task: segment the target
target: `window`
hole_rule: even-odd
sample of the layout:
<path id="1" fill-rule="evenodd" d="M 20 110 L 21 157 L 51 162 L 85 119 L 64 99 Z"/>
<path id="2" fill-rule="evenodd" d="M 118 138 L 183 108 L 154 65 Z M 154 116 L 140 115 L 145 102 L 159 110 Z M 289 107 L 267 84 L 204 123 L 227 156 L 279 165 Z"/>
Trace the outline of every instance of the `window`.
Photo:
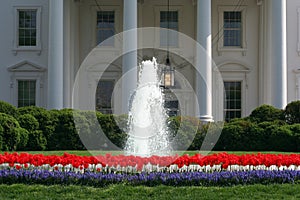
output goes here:
<path id="1" fill-rule="evenodd" d="M 222 56 L 222 53 L 227 51 L 238 52 L 242 52 L 242 55 L 246 55 L 247 50 L 246 33 L 247 33 L 246 28 L 246 18 L 247 20 L 246 14 L 246 10 L 247 6 L 220 6 L 218 7 L 219 19 L 219 24 L 217 42 L 218 40 L 218 54 Z"/>
<path id="2" fill-rule="evenodd" d="M 241 26 L 242 20 L 242 16 L 240 11 L 225 11 L 224 14 L 224 25 L 223 32 L 224 36 L 223 41 L 223 47 L 228 46 L 241 47 L 242 45 L 241 41 L 242 35 L 242 24 Z"/>
<path id="3" fill-rule="evenodd" d="M 31 106 L 35 106 L 36 104 L 36 80 L 18 80 L 18 107 Z"/>
<path id="4" fill-rule="evenodd" d="M 241 100 L 242 92 L 242 85 L 241 81 L 225 81 L 224 84 L 225 93 L 226 93 L 224 100 L 225 105 L 224 106 L 224 112 L 225 120 L 228 121 L 234 118 L 239 118 L 241 117 L 242 103 L 242 98 Z"/>
<path id="5" fill-rule="evenodd" d="M 108 40 L 106 40 L 115 34 L 115 12 L 113 11 L 97 11 L 97 44 L 100 44 L 101 42 L 101 46 L 114 46 L 114 38 L 112 38 Z"/>
<path id="6" fill-rule="evenodd" d="M 13 51 L 15 55 L 19 51 L 37 51 L 39 55 L 41 52 L 40 32 L 41 14 L 41 7 L 29 7 L 25 6 L 23 7 L 14 7 L 15 15 L 15 23 L 14 40 L 14 44 Z"/>
<path id="7" fill-rule="evenodd" d="M 114 80 L 101 80 L 103 81 L 99 81 L 98 84 L 96 91 L 96 110 L 100 111 L 102 113 L 112 113 L 112 102 L 111 104 L 112 99 L 112 95 L 114 88 Z"/>
<path id="8" fill-rule="evenodd" d="M 178 11 L 160 11 L 160 27 L 163 28 L 168 28 L 175 31 L 178 31 Z M 173 32 L 165 30 L 161 30 L 160 35 L 160 46 L 165 46 L 178 47 L 178 36 L 177 32 Z"/>
<path id="9" fill-rule="evenodd" d="M 36 46 L 37 44 L 37 10 L 18 10 L 18 46 Z"/>

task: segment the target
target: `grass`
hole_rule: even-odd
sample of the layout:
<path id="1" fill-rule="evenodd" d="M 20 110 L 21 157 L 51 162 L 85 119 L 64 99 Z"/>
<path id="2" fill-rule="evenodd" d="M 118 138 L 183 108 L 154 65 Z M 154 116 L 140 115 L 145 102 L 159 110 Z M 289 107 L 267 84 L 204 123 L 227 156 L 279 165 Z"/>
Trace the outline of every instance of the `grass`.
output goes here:
<path id="1" fill-rule="evenodd" d="M 85 200 L 92 199 L 144 199 L 142 200 L 151 199 L 151 200 L 158 199 L 175 199 L 223 199 L 300 199 L 300 185 L 292 185 L 288 184 L 280 185 L 253 185 L 245 186 L 223 187 L 171 187 L 167 186 L 147 187 L 140 186 L 136 187 L 132 186 L 114 185 L 104 188 L 85 187 L 75 186 L 63 186 L 57 185 L 53 186 L 29 185 L 16 184 L 14 185 L 0 185 L 0 200 L 11 199 L 29 200 L 42 199 L 85 199 Z"/>
<path id="2" fill-rule="evenodd" d="M 74 154 L 82 156 L 99 155 L 99 154 L 104 155 L 108 153 L 112 154 L 113 155 L 119 155 L 124 153 L 121 151 L 78 151 L 70 150 L 66 150 L 64 151 L 26 151 L 27 153 L 34 154 L 54 155 L 62 155 L 66 152 L 72 154 Z M 265 153 L 272 154 L 290 154 L 292 153 L 299 154 L 299 152 L 278 152 L 274 151 L 262 152 L 234 151 L 225 151 L 229 154 L 234 154 L 238 155 L 247 154 L 255 154 L 260 153 L 267 154 Z M 197 153 L 202 153 L 198 151 L 187 151 L 185 152 L 174 152 L 177 153 L 179 155 L 186 154 L 193 155 Z M 211 151 L 213 152 L 209 152 L 209 154 L 225 152 L 223 151 Z M 1 152 L 0 150 L 0 154 L 2 154 L 5 152 Z"/>

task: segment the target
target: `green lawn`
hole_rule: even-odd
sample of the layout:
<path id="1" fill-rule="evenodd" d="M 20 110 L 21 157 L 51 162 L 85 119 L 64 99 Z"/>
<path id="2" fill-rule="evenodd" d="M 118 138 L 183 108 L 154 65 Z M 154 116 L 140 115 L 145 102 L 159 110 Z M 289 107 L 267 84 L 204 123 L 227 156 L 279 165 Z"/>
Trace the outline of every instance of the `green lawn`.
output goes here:
<path id="1" fill-rule="evenodd" d="M 141 186 L 137 187 L 120 185 L 114 185 L 104 188 L 83 187 L 77 186 L 64 186 L 56 185 L 58 186 L 26 185 L 19 184 L 15 185 L 0 185 L 0 200 L 11 199 L 29 200 L 42 199 L 78 199 L 82 200 L 95 199 L 144 199 L 152 199 L 150 200 L 159 199 L 171 200 L 176 199 L 222 199 L 300 199 L 300 185 L 291 185 L 287 184 L 283 185 L 253 185 L 245 186 L 223 187 L 170 187 L 166 186 L 146 187 Z"/>
<path id="2" fill-rule="evenodd" d="M 64 151 L 26 151 L 27 153 L 34 154 L 54 155 L 62 155 L 66 152 L 71 154 L 82 155 L 80 156 L 85 156 L 93 154 L 93 155 L 97 155 L 101 154 L 104 155 L 108 153 L 115 155 L 123 154 L 123 152 L 121 151 L 81 151 L 68 150 Z M 227 153 L 232 154 L 240 155 L 243 154 L 256 154 L 260 152 L 237 151 L 226 151 Z M 186 154 L 193 155 L 197 153 L 199 153 L 199 151 L 187 151 L 185 152 L 174 152 L 177 153 L 179 155 Z M 295 152 L 280 152 L 270 151 L 268 152 L 261 152 L 259 153 L 278 154 L 290 154 Z M 217 153 L 221 153 L 221 151 L 211 151 L 213 152 L 209 152 L 209 154 Z M 2 154 L 5 153 L 0 151 L 1 155 Z M 296 152 L 296 154 L 299 154 L 300 152 Z"/>

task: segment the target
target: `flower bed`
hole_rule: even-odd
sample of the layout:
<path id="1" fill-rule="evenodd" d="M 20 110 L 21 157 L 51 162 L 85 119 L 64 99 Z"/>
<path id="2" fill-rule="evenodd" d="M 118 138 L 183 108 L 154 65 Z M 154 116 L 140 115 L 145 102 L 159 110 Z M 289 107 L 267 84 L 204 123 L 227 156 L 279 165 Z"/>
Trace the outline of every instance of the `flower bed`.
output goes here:
<path id="1" fill-rule="evenodd" d="M 73 184 L 102 186 L 114 183 L 123 183 L 135 185 L 156 185 L 161 184 L 178 186 L 185 185 L 227 185 L 242 184 L 265 183 L 298 183 L 300 179 L 300 155 L 296 154 L 285 155 L 265 154 L 237 155 L 222 153 L 205 156 L 198 154 L 191 156 L 186 155 L 182 156 L 163 156 L 165 157 L 154 156 L 147 158 L 121 155 L 117 156 L 106 155 L 92 156 L 80 156 L 68 154 L 61 156 L 52 155 L 50 156 L 40 155 L 31 155 L 27 153 L 4 153 L 0 158 L 0 183 L 28 183 L 57 184 Z"/>
<path id="2" fill-rule="evenodd" d="M 39 170 L 23 170 L 25 169 L 18 170 L 14 169 L 10 170 L 6 169 L 7 170 L 0 170 L 0 184 L 12 184 L 16 183 L 35 184 L 42 184 L 51 185 L 56 184 L 71 185 L 69 184 L 78 185 L 84 185 L 100 187 L 120 183 L 132 185 L 139 185 L 154 186 L 158 185 L 181 186 L 226 186 L 242 184 L 253 184 L 258 183 L 262 184 L 287 183 L 299 183 L 300 177 L 300 171 L 293 171 L 289 170 L 281 171 L 267 171 L 263 170 L 253 171 L 244 171 L 234 172 L 226 171 L 209 173 L 199 172 L 168 173 L 158 172 L 148 173 L 124 174 L 107 173 L 109 174 L 88 172 L 82 173 L 57 171 Z"/>

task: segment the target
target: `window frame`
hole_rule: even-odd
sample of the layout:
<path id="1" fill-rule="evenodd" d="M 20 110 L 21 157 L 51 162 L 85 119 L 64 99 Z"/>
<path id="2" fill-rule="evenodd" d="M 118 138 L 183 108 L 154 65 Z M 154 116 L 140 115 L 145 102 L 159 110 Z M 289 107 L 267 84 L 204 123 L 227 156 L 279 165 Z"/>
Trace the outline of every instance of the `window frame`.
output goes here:
<path id="1" fill-rule="evenodd" d="M 112 36 L 116 34 L 116 12 L 113 10 L 97 10 L 96 13 L 96 43 L 98 47 L 100 43 L 98 41 L 98 32 L 100 29 L 99 27 L 98 29 L 98 23 L 97 25 L 98 17 L 98 12 L 113 12 L 114 19 L 113 26 L 113 30 L 114 34 Z M 111 48 L 115 46 L 115 42 L 114 40 L 112 45 L 106 45 L 102 46 L 102 45 L 99 47 L 111 47 Z M 102 29 L 103 31 L 104 29 L 104 28 Z M 106 40 L 105 38 L 104 42 Z M 103 42 L 102 40 L 101 44 Z"/>
<path id="2" fill-rule="evenodd" d="M 224 17 L 223 22 L 224 20 L 223 35 L 223 46 L 226 47 L 233 47 L 240 48 L 242 45 L 242 37 L 241 39 L 242 33 L 242 16 L 240 11 L 224 11 Z M 233 42 L 231 40 L 230 42 L 230 37 L 227 38 L 227 40 L 225 40 L 226 37 L 225 32 L 227 31 L 233 34 L 233 31 L 240 31 L 239 34 L 240 37 L 238 41 L 237 39 L 239 38 L 233 37 L 234 39 L 233 43 L 236 43 L 236 45 L 231 43 Z M 233 21 L 239 21 L 240 25 L 240 27 L 225 27 L 225 14 L 228 13 L 226 14 L 230 16 L 229 18 L 226 18 L 227 21 L 228 19 L 230 21 L 229 24 L 232 24 Z M 234 18 L 231 18 L 231 16 L 233 13 L 235 16 Z M 236 13 L 237 14 L 241 16 L 240 17 L 236 17 Z M 225 43 L 229 42 L 228 43 L 228 44 Z M 236 35 L 238 35 L 237 33 Z"/>
<path id="3" fill-rule="evenodd" d="M 40 6 L 14 6 L 14 35 L 13 48 L 13 52 L 15 55 L 19 52 L 17 51 L 35 51 L 40 55 L 42 47 L 41 42 L 41 17 L 42 7 Z M 23 11 L 22 10 L 26 11 L 27 10 L 36 10 L 36 45 L 34 46 L 19 46 L 19 11 Z"/>
<path id="4" fill-rule="evenodd" d="M 178 13 L 178 30 L 177 30 L 179 33 L 182 32 L 184 18 L 183 20 L 183 6 L 177 5 L 173 6 L 170 6 L 169 11 L 177 11 Z M 159 5 L 161 6 L 154 6 L 154 10 L 155 26 L 156 27 L 160 28 L 160 12 L 163 11 L 168 11 L 168 7 L 164 5 Z M 167 48 L 167 46 L 161 46 L 160 39 L 160 33 L 159 29 L 156 30 L 159 30 L 155 32 L 155 40 L 154 38 L 155 46 L 158 48 Z M 179 34 L 178 37 L 178 45 L 176 46 L 169 46 L 170 49 L 179 50 L 183 47 L 183 45 Z"/>
<path id="5" fill-rule="evenodd" d="M 92 22 L 91 29 L 91 36 L 90 45 L 91 49 L 95 48 L 96 46 L 97 50 L 103 50 L 101 49 L 108 50 L 116 50 L 120 48 L 121 48 L 120 43 L 120 42 L 115 40 L 117 39 L 115 38 L 113 46 L 99 46 L 97 42 L 97 12 L 100 11 L 114 11 L 114 28 L 115 32 L 114 33 L 115 35 L 121 32 L 121 28 L 122 22 L 120 15 L 121 17 L 121 9 L 119 5 L 101 5 L 101 10 L 96 6 L 90 6 L 91 16 L 91 24 Z"/>
<path id="6" fill-rule="evenodd" d="M 18 79 L 16 80 L 17 88 L 17 105 L 18 109 L 20 107 L 25 107 L 23 106 L 19 106 L 19 81 L 35 81 L 35 93 L 34 96 L 35 94 L 34 102 L 35 100 L 35 105 L 32 106 L 36 106 L 37 104 L 37 79 Z"/>
<path id="7" fill-rule="evenodd" d="M 42 90 L 43 86 L 42 79 L 41 75 L 38 73 L 29 73 L 23 72 L 25 73 L 18 73 L 12 76 L 11 85 L 12 93 L 12 97 L 13 103 L 17 108 L 18 106 L 18 81 L 20 80 L 24 81 L 29 80 L 34 80 L 36 81 L 35 102 L 36 105 L 34 106 L 43 106 L 42 103 L 43 101 L 42 96 Z"/>
<path id="8" fill-rule="evenodd" d="M 26 60 L 21 62 L 7 68 L 10 74 L 10 101 L 13 105 L 17 107 L 18 105 L 18 80 L 36 80 L 36 106 L 42 107 L 47 105 L 46 104 L 45 89 L 44 84 L 47 88 L 46 70 L 47 71 L 45 67 L 42 67 L 36 64 Z"/>
<path id="9" fill-rule="evenodd" d="M 242 100 L 241 104 L 242 108 L 242 114 L 241 112 L 242 117 L 245 117 L 247 113 L 251 112 L 249 105 L 249 83 L 252 81 L 249 81 L 249 73 L 251 73 L 251 66 L 247 65 L 246 63 L 242 63 L 237 61 L 225 61 L 227 62 L 222 62 L 217 65 L 222 77 L 222 82 L 227 81 L 241 81 L 242 83 L 242 97 L 241 95 Z M 224 83 L 218 83 L 223 85 L 221 86 L 223 91 L 220 93 L 222 100 L 222 104 L 220 110 L 221 108 L 224 112 L 224 94 L 223 92 L 225 88 L 224 88 Z M 225 119 L 225 118 L 224 114 L 221 118 L 221 115 L 220 118 Z"/>
<path id="10" fill-rule="evenodd" d="M 226 115 L 227 111 L 240 111 L 240 114 L 242 118 L 243 116 L 243 100 L 244 102 L 243 97 L 243 80 L 231 80 L 227 79 L 229 80 L 223 80 L 224 88 L 224 92 L 226 93 L 225 83 L 226 82 L 230 82 L 239 83 L 241 84 L 240 88 L 241 86 L 241 95 L 240 102 L 241 100 L 241 105 L 240 109 L 235 109 L 227 108 L 226 103 L 226 94 L 225 94 L 224 93 L 223 104 L 224 120 L 226 120 Z M 234 119 L 233 117 L 232 119 Z"/>
<path id="11" fill-rule="evenodd" d="M 218 51 L 219 55 L 222 55 L 223 52 L 243 52 L 241 53 L 245 56 L 247 51 L 247 47 L 246 36 L 247 31 L 246 28 L 247 6 L 241 6 L 237 8 L 236 6 L 219 6 L 218 9 L 219 16 L 218 37 L 219 38 L 218 45 Z M 236 46 L 224 46 L 224 12 L 241 12 L 241 45 L 240 47 Z"/>
<path id="12" fill-rule="evenodd" d="M 97 109 L 97 96 L 98 88 L 100 81 L 107 82 L 112 82 L 113 84 L 113 90 L 111 95 L 113 95 L 109 98 L 111 98 L 111 107 L 109 108 L 105 108 L 102 110 L 108 110 L 106 111 L 110 110 L 112 115 L 114 112 L 114 103 L 113 105 L 114 99 L 114 88 L 116 85 L 116 79 L 110 78 L 104 78 L 106 79 L 99 80 L 96 86 L 95 99 L 95 105 Z M 101 112 L 103 111 L 98 110 Z"/>
<path id="13" fill-rule="evenodd" d="M 179 31 L 179 11 L 177 10 L 170 10 L 169 12 L 177 12 L 177 30 L 175 30 L 170 27 L 169 26 L 169 30 L 174 31 L 180 32 Z M 169 41 L 169 48 L 178 48 L 179 44 L 179 37 L 177 33 L 177 38 L 176 45 L 172 45 L 170 41 L 172 41 L 169 39 L 171 39 L 170 37 L 166 39 L 170 40 Z M 168 15 L 168 11 L 162 10 L 159 13 L 159 27 L 161 28 L 168 29 L 168 27 L 161 27 L 161 18 L 162 20 L 161 16 L 162 12 L 164 12 Z M 161 37 L 162 38 L 161 32 L 160 31 L 160 47 L 164 48 L 168 47 L 168 40 L 166 45 L 162 45 Z"/>

